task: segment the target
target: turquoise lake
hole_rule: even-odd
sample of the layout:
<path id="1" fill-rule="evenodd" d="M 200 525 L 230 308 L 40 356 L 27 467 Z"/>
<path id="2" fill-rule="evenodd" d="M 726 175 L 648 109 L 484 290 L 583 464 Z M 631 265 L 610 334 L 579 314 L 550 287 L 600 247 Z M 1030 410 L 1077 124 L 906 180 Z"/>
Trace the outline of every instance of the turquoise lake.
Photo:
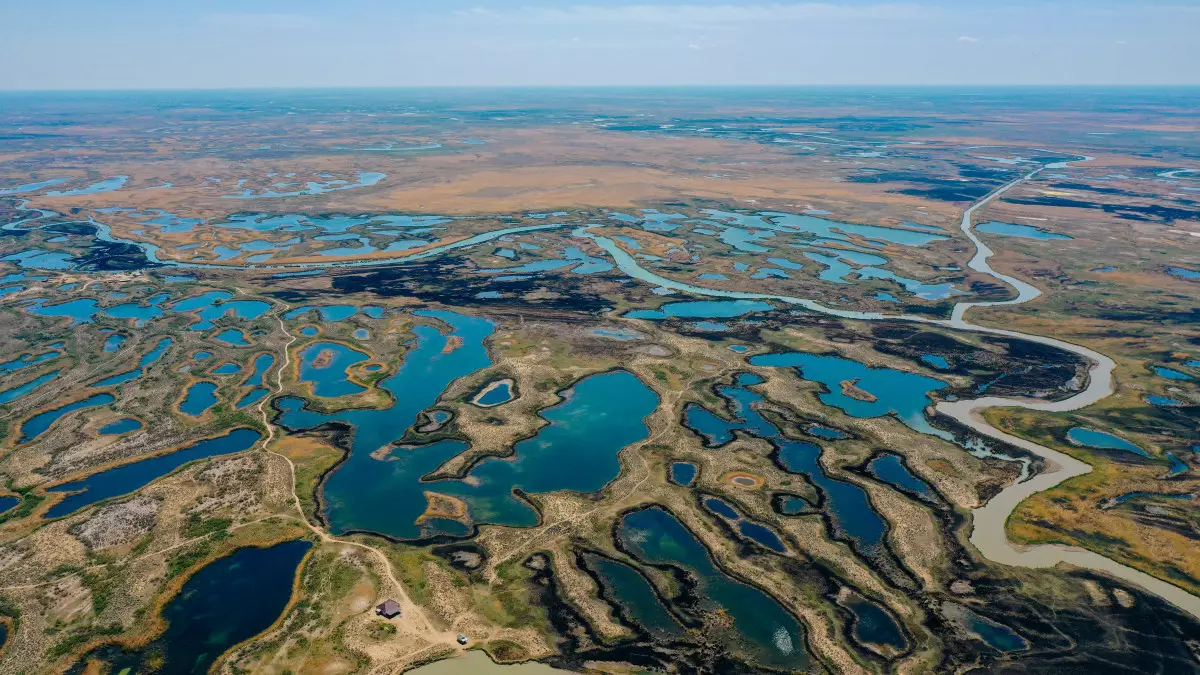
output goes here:
<path id="1" fill-rule="evenodd" d="M 822 383 L 827 390 L 819 395 L 821 402 L 840 409 L 854 417 L 869 418 L 892 414 L 913 430 L 946 438 L 951 435 L 931 426 L 925 416 L 924 409 L 933 403 L 930 393 L 948 386 L 943 381 L 917 374 L 886 368 L 872 368 L 856 361 L 835 356 L 825 356 L 797 352 L 754 356 L 749 361 L 753 366 L 794 367 L 802 378 Z M 859 400 L 842 393 L 840 382 L 856 380 L 859 388 L 878 398 L 873 402 Z"/>
<path id="2" fill-rule="evenodd" d="M 336 397 L 356 394 L 366 391 L 365 388 L 349 380 L 347 369 L 353 365 L 368 360 L 368 355 L 338 343 L 328 342 L 316 342 L 299 351 L 299 383 L 311 383 L 314 395 L 325 397 Z M 327 362 L 319 366 L 314 364 L 323 353 L 327 358 Z"/>

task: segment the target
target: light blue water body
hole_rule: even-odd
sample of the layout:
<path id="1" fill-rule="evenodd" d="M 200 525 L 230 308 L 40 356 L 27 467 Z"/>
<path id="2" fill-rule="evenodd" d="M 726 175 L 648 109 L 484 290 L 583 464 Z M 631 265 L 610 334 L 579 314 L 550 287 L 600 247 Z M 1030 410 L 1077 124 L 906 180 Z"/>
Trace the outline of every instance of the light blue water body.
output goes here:
<path id="1" fill-rule="evenodd" d="M 258 387 L 248 392 L 237 401 L 236 406 L 239 409 L 255 404 L 265 396 L 269 394 L 270 390 L 262 387 Z"/>
<path id="2" fill-rule="evenodd" d="M 795 368 L 802 378 L 822 383 L 827 390 L 818 395 L 822 403 L 836 407 L 855 417 L 870 418 L 891 414 L 914 430 L 950 440 L 954 437 L 948 432 L 931 427 L 924 414 L 925 408 L 933 403 L 929 393 L 948 386 L 943 381 L 912 373 L 886 368 L 871 368 L 859 362 L 835 356 L 822 356 L 798 352 L 781 354 L 767 354 L 751 357 L 750 364 L 758 366 Z M 857 387 L 877 397 L 876 402 L 862 401 L 842 393 L 841 382 L 855 380 Z"/>
<path id="3" fill-rule="evenodd" d="M 114 191 L 124 187 L 130 176 L 122 175 L 118 175 L 105 180 L 93 183 L 85 187 L 77 189 L 65 191 L 53 191 L 45 193 L 45 197 L 54 197 L 87 195 L 103 193 Z"/>
<path id="4" fill-rule="evenodd" d="M 732 345 L 728 348 L 733 352 L 741 354 L 747 353 L 751 349 L 745 345 Z"/>
<path id="5" fill-rule="evenodd" d="M 249 384 L 265 384 L 265 375 L 274 364 L 276 358 L 271 354 L 265 353 L 257 356 L 253 363 L 253 371 L 244 383 Z"/>
<path id="6" fill-rule="evenodd" d="M 967 627 L 988 645 L 1004 653 L 1026 650 L 1030 647 L 1028 641 L 1011 629 L 1004 625 L 963 608 L 966 616 Z"/>
<path id="7" fill-rule="evenodd" d="M 12 402 L 21 398 L 35 390 L 47 382 L 55 378 L 61 371 L 59 370 L 53 370 L 23 384 L 0 392 L 0 405 L 6 404 Z"/>
<path id="8" fill-rule="evenodd" d="M 725 421 L 702 406 L 692 404 L 685 409 L 684 424 L 704 437 L 709 447 L 721 447 L 733 440 L 735 431 L 742 431 L 771 443 L 776 449 L 776 459 L 786 471 L 805 476 L 824 496 L 823 507 L 833 524 L 837 536 L 850 539 L 856 549 L 868 555 L 878 553 L 887 529 L 885 522 L 873 509 L 865 492 L 856 485 L 831 478 L 820 465 L 821 447 L 813 443 L 788 439 L 773 425 L 752 407 L 764 398 L 747 388 L 762 381 L 755 375 L 743 374 L 738 376 L 736 385 L 718 388 L 718 392 L 731 406 L 736 417 L 733 421 Z"/>
<path id="9" fill-rule="evenodd" d="M 314 326 L 305 326 L 300 329 L 301 336 L 302 335 L 305 337 L 314 337 L 319 334 L 319 329 Z"/>
<path id="10" fill-rule="evenodd" d="M 8 188 L 0 188 L 0 196 L 5 196 L 33 192 L 69 181 L 71 178 L 63 178 L 54 178 L 38 182 L 29 183 Z"/>
<path id="11" fill-rule="evenodd" d="M 1173 454 L 1168 452 L 1166 455 L 1170 463 L 1170 467 L 1168 477 L 1174 477 L 1188 471 L 1191 467 L 1186 463 Z"/>
<path id="12" fill-rule="evenodd" d="M 710 332 L 724 332 L 729 330 L 729 326 L 724 323 L 708 321 L 700 321 L 689 324 L 690 327 L 696 330 Z"/>
<path id="13" fill-rule="evenodd" d="M 151 351 L 147 352 L 140 360 L 137 368 L 105 378 L 91 385 L 93 388 L 117 385 L 140 377 L 148 367 L 159 360 L 173 343 L 173 338 L 162 338 Z"/>
<path id="14" fill-rule="evenodd" d="M 20 497 L 5 495 L 0 495 L 0 514 L 2 514 L 20 503 L 21 499 Z M 0 649 L 3 649 L 5 635 L 0 632 Z M 0 628 L 4 628 L 1 625 Z"/>
<path id="15" fill-rule="evenodd" d="M 1185 402 L 1161 396 L 1154 395 L 1146 396 L 1146 401 L 1154 405 L 1168 407 L 1175 407 L 1184 406 Z"/>
<path id="16" fill-rule="evenodd" d="M 50 519 L 68 515 L 99 501 L 133 492 L 186 464 L 201 459 L 244 451 L 254 446 L 262 436 L 256 430 L 241 428 L 232 431 L 226 435 L 201 441 L 183 449 L 105 470 L 82 479 L 50 488 L 50 492 L 73 492 L 48 510 L 45 517 Z"/>
<path id="17" fill-rule="evenodd" d="M 193 384 L 189 387 L 185 399 L 180 403 L 179 410 L 185 414 L 198 417 L 218 403 L 216 392 L 218 388 L 215 383 L 202 381 Z"/>
<path id="18" fill-rule="evenodd" d="M 473 521 L 530 528 L 538 522 L 537 513 L 524 501 L 514 496 L 514 488 L 533 494 L 564 490 L 587 493 L 599 490 L 620 474 L 619 450 L 647 437 L 650 432 L 643 419 L 657 408 L 658 396 L 635 376 L 625 370 L 588 376 L 564 393 L 565 401 L 539 413 L 551 424 L 540 429 L 536 436 L 515 444 L 513 458 L 488 458 L 475 465 L 465 481 L 437 481 L 427 488 L 465 500 Z M 573 469 L 568 472 L 559 470 L 567 462 Z M 460 452 L 466 448 L 462 444 L 454 442 Z M 419 510 L 409 514 L 414 518 L 420 514 Z"/>
<path id="19" fill-rule="evenodd" d="M 901 285 L 906 291 L 926 300 L 940 300 L 955 295 L 968 294 L 957 289 L 951 283 L 933 284 L 925 284 L 916 280 L 898 276 L 892 271 L 867 266 L 856 271 L 862 280 L 873 279 L 889 280 Z"/>
<path id="20" fill-rule="evenodd" d="M 802 268 L 803 264 L 792 261 L 786 258 L 776 257 L 768 257 L 767 261 L 781 268 L 792 270 L 797 270 Z"/>
<path id="21" fill-rule="evenodd" d="M 1151 457 L 1147 451 L 1129 441 L 1109 433 L 1080 427 L 1072 427 L 1067 434 L 1067 439 L 1074 444 L 1095 449 L 1105 449 L 1126 451 L 1144 457 Z"/>
<path id="22" fill-rule="evenodd" d="M 933 234 L 926 230 L 910 230 L 890 227 L 844 223 L 815 217 L 810 215 L 795 214 L 780 212 L 763 212 L 752 216 L 715 210 L 705 210 L 706 214 L 717 220 L 736 223 L 744 227 L 754 227 L 788 233 L 810 233 L 819 237 L 837 240 L 846 240 L 848 234 L 858 235 L 869 240 L 909 246 L 921 246 L 949 238 L 943 234 Z"/>
<path id="23" fill-rule="evenodd" d="M 674 482 L 682 486 L 691 486 L 698 474 L 698 468 L 695 464 L 684 462 L 674 462 L 670 468 L 670 479 Z"/>
<path id="24" fill-rule="evenodd" d="M 222 342 L 235 347 L 250 346 L 251 343 L 247 340 L 244 332 L 237 329 L 227 329 L 217 334 L 213 339 L 217 341 Z"/>
<path id="25" fill-rule="evenodd" d="M 751 275 L 750 279 L 760 280 L 770 278 L 790 278 L 789 274 L 781 269 L 769 267 L 760 267 L 755 273 Z"/>
<path id="26" fill-rule="evenodd" d="M 697 278 L 700 280 L 714 280 L 719 281 L 729 279 L 726 275 L 718 273 L 706 273 L 700 274 Z"/>
<path id="27" fill-rule="evenodd" d="M 1166 379 L 1181 381 L 1188 381 L 1194 379 L 1193 376 L 1183 372 L 1169 368 L 1157 366 L 1153 368 L 1155 374 Z"/>
<path id="28" fill-rule="evenodd" d="M 54 423 L 63 416 L 73 411 L 98 407 L 110 404 L 116 400 L 113 396 L 106 393 L 102 393 L 41 413 L 30 418 L 21 425 L 21 435 L 17 442 L 22 444 L 33 440 L 49 429 Z"/>
<path id="29" fill-rule="evenodd" d="M 805 252 L 804 255 L 809 259 L 820 264 L 824 267 L 818 274 L 818 278 L 829 283 L 844 284 L 849 284 L 845 277 L 856 270 L 845 262 L 843 262 L 840 258 L 815 252 Z"/>
<path id="30" fill-rule="evenodd" d="M 612 264 L 602 259 L 589 256 L 577 247 L 571 246 L 565 249 L 562 258 L 537 260 L 515 267 L 488 269 L 485 273 L 508 274 L 521 274 L 545 272 L 570 267 L 570 272 L 577 274 L 591 274 L 609 271 L 613 268 Z"/>
<path id="31" fill-rule="evenodd" d="M 906 493 L 928 502 L 939 501 L 936 492 L 923 480 L 914 475 L 907 467 L 899 456 L 891 453 L 885 453 L 872 460 L 867 466 L 867 470 L 878 479 L 887 483 Z"/>
<path id="32" fill-rule="evenodd" d="M 659 310 L 634 310 L 627 313 L 625 318 L 644 319 L 665 319 L 670 317 L 691 318 L 730 318 L 752 313 L 772 311 L 774 307 L 766 302 L 745 300 L 736 300 L 732 301 L 698 301 L 671 303 L 663 305 Z"/>
<path id="33" fill-rule="evenodd" d="M 924 354 L 919 358 L 924 362 L 932 367 L 941 370 L 946 370 L 950 369 L 949 363 L 944 356 L 933 354 Z"/>
<path id="34" fill-rule="evenodd" d="M 338 343 L 328 342 L 317 342 L 307 346 L 299 352 L 299 383 L 311 383 L 313 392 L 316 396 L 327 397 L 336 397 L 356 394 L 364 392 L 365 388 L 349 380 L 347 369 L 351 366 L 369 359 L 369 355 Z M 324 351 L 332 355 L 327 364 L 319 367 L 313 364 Z"/>
<path id="35" fill-rule="evenodd" d="M 1169 274 L 1187 280 L 1200 280 L 1200 271 L 1192 270 L 1179 267 L 1167 267 L 1166 269 Z"/>
<path id="36" fill-rule="evenodd" d="M 192 355 L 192 359 L 197 360 L 205 360 L 211 357 L 213 355 L 209 352 L 203 351 L 197 351 Z"/>
<path id="37" fill-rule="evenodd" d="M 510 382 L 500 382 L 476 398 L 473 402 L 480 407 L 490 407 L 509 402 L 513 399 L 512 388 Z"/>
<path id="38" fill-rule="evenodd" d="M 0 297 L 2 297 L 13 294 L 18 293 L 26 288 L 23 286 L 12 286 L 8 287 L 0 288 Z"/>
<path id="39" fill-rule="evenodd" d="M 603 596 L 616 604 L 624 616 L 656 637 L 665 638 L 683 635 L 684 629 L 662 604 L 649 581 L 631 566 L 598 555 L 583 554 L 584 565 L 597 576 L 603 591 Z"/>
<path id="40" fill-rule="evenodd" d="M 228 362 L 219 366 L 211 371 L 211 374 L 216 375 L 232 375 L 240 372 L 242 368 L 239 364 L 232 362 Z"/>
<path id="41" fill-rule="evenodd" d="M 1039 240 L 1070 240 L 1074 237 L 1046 231 L 1036 227 L 1019 224 L 1015 224 L 993 221 L 973 225 L 975 230 L 987 233 L 1008 236 Z"/>
<path id="42" fill-rule="evenodd" d="M 114 306 L 103 310 L 103 314 L 116 319 L 135 319 L 135 327 L 143 327 L 147 321 L 163 316 L 163 310 L 158 306 L 170 296 L 166 294 L 158 294 L 149 298 L 143 303 L 128 303 Z"/>
<path id="43" fill-rule="evenodd" d="M 804 630 L 800 623 L 773 598 L 755 587 L 735 580 L 722 572 L 700 541 L 676 519 L 661 508 L 653 507 L 626 515 L 620 522 L 617 535 L 625 548 L 638 560 L 649 564 L 681 567 L 690 573 L 697 585 L 695 594 L 704 611 L 725 611 L 741 640 L 728 640 L 719 634 L 713 635 L 727 648 L 740 652 L 749 647 L 751 658 L 760 665 L 787 670 L 805 670 L 811 664 L 804 647 Z"/>
<path id="44" fill-rule="evenodd" d="M 131 418 L 124 418 L 108 424 L 100 428 L 98 431 L 101 435 L 118 435 L 138 430 L 142 428 L 142 423 L 138 420 Z"/>
<path id="45" fill-rule="evenodd" d="M 11 372 L 46 362 L 62 355 L 60 351 L 47 351 L 35 356 L 31 354 L 24 354 L 17 358 L 0 364 L 0 373 L 4 373 Z"/>
<path id="46" fill-rule="evenodd" d="M 354 338 L 361 340 L 368 340 L 370 337 L 370 333 L 367 329 L 363 328 L 359 328 L 354 330 L 352 334 Z"/>
<path id="47" fill-rule="evenodd" d="M 109 353 L 118 351 L 127 340 L 126 336 L 118 333 L 114 333 L 106 339 L 102 350 Z"/>
<path id="48" fill-rule="evenodd" d="M 359 171 L 356 183 L 350 183 L 340 180 L 331 180 L 322 182 L 314 181 L 307 182 L 304 189 L 290 192 L 278 192 L 271 190 L 264 190 L 260 192 L 248 188 L 239 193 L 225 195 L 221 195 L 222 198 L 235 199 L 252 199 L 289 197 L 320 194 L 336 191 L 352 189 L 375 185 L 386 178 L 387 174 L 376 172 L 363 172 Z"/>
<path id="49" fill-rule="evenodd" d="M 0 260 L 5 261 L 16 262 L 19 267 L 29 269 L 52 270 L 66 270 L 72 267 L 73 260 L 72 256 L 66 253 L 44 251 L 39 249 L 33 249 L 2 257 Z"/>
<path id="50" fill-rule="evenodd" d="M 631 340 L 644 339 L 644 335 L 632 329 L 618 327 L 614 328 L 602 327 L 591 330 L 592 335 L 608 338 L 620 340 Z"/>
<path id="51" fill-rule="evenodd" d="M 824 427 L 817 425 L 812 425 L 803 430 L 804 432 L 812 436 L 829 440 L 844 440 L 850 436 L 838 430 Z"/>

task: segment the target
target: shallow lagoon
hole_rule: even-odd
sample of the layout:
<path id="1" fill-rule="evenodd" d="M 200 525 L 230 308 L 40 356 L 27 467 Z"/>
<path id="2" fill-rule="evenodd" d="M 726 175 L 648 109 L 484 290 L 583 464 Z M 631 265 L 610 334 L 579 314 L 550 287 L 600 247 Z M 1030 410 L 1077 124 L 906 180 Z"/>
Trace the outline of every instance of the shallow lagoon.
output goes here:
<path id="1" fill-rule="evenodd" d="M 749 644 L 744 645 L 723 640 L 725 646 L 740 651 L 749 646 L 752 660 L 768 667 L 802 670 L 810 664 L 804 645 L 804 631 L 798 621 L 770 596 L 758 589 L 735 580 L 725 574 L 714 564 L 708 551 L 679 521 L 662 509 L 655 507 L 627 514 L 620 523 L 618 536 L 623 545 L 638 559 L 651 564 L 679 566 L 692 573 L 698 585 L 696 594 L 706 610 L 724 610 L 732 621 L 734 630 Z"/>
<path id="2" fill-rule="evenodd" d="M 241 428 L 220 437 L 204 440 L 182 449 L 99 472 L 83 479 L 49 488 L 49 492 L 75 492 L 50 508 L 46 514 L 46 518 L 55 518 L 67 515 L 101 500 L 133 492 L 189 462 L 200 459 L 243 451 L 253 446 L 262 437 L 256 430 Z"/>
<path id="3" fill-rule="evenodd" d="M 762 382 L 756 375 L 743 374 L 738 377 L 736 386 L 719 388 L 718 393 L 731 403 L 732 410 L 740 417 L 729 423 L 699 405 L 690 405 L 685 409 L 684 424 L 704 436 L 708 445 L 719 447 L 733 440 L 735 431 L 742 431 L 766 440 L 776 447 L 776 460 L 786 471 L 806 476 L 824 496 L 824 507 L 839 534 L 852 540 L 856 548 L 865 553 L 875 552 L 883 540 L 887 527 L 882 518 L 873 509 L 865 492 L 856 485 L 829 477 L 820 465 L 821 447 L 813 443 L 788 439 L 773 425 L 752 407 L 763 398 L 746 387 Z"/>
<path id="4" fill-rule="evenodd" d="M 37 389 L 42 385 L 56 377 L 62 371 L 58 370 L 54 370 L 44 374 L 30 381 L 25 383 L 0 392 L 0 405 L 9 403 L 17 400 Z"/>
<path id="5" fill-rule="evenodd" d="M 367 390 L 365 388 L 349 380 L 346 370 L 355 364 L 368 360 L 368 355 L 338 343 L 328 342 L 318 342 L 305 347 L 299 354 L 299 383 L 311 383 L 314 394 L 323 397 L 336 397 L 357 394 Z M 326 362 L 322 365 L 316 365 L 317 360 L 323 357 Z"/>
<path id="6" fill-rule="evenodd" d="M 415 422 L 418 414 L 433 405 L 443 390 L 454 380 L 491 365 L 482 341 L 495 329 L 489 321 L 450 312 L 421 312 L 417 315 L 437 318 L 452 326 L 452 335 L 462 339 L 462 346 L 442 354 L 448 338 L 430 326 L 415 325 L 416 343 L 395 375 L 384 380 L 382 386 L 396 395 L 396 403 L 386 410 L 348 410 L 326 416 L 303 408 L 300 399 L 281 399 L 281 422 L 291 428 L 306 428 L 339 419 L 354 425 L 351 455 L 327 480 L 324 491 L 327 515 L 334 531 L 365 529 L 403 538 L 422 537 L 422 528 L 414 522 L 427 506 L 421 490 L 430 490 L 465 499 L 475 521 L 529 526 L 536 522 L 536 512 L 512 494 L 513 486 L 532 493 L 563 489 L 594 492 L 618 474 L 617 451 L 647 434 L 643 418 L 657 406 L 657 395 L 626 371 L 591 376 L 576 384 L 566 401 L 541 413 L 551 424 L 515 446 L 515 459 L 484 459 L 471 470 L 471 483 L 454 480 L 421 483 L 420 478 L 466 448 L 460 441 L 442 441 L 428 446 L 393 448 L 384 462 L 369 455 L 403 435 L 405 428 Z M 585 469 L 564 475 L 549 469 L 564 452 Z M 437 531 L 466 533 L 459 523 L 437 521 Z"/>
<path id="7" fill-rule="evenodd" d="M 211 382 L 197 382 L 190 386 L 184 399 L 179 406 L 180 411 L 191 416 L 200 416 L 217 404 L 218 400 L 216 395 L 217 385 Z"/>
<path id="8" fill-rule="evenodd" d="M 124 418 L 108 424 L 99 429 L 98 433 L 102 435 L 118 435 L 138 430 L 142 428 L 142 423 L 136 419 L 128 418 Z"/>
<path id="9" fill-rule="evenodd" d="M 751 313 L 771 311 L 775 308 L 767 302 L 747 300 L 720 300 L 718 301 L 697 301 L 670 303 L 663 305 L 659 310 L 634 310 L 627 313 L 625 318 L 644 319 L 665 319 L 670 317 L 693 318 L 727 318 L 736 317 Z"/>
<path id="10" fill-rule="evenodd" d="M 163 609 L 162 616 L 167 623 L 165 633 L 140 652 L 127 652 L 112 646 L 97 649 L 92 655 L 108 666 L 108 672 L 127 675 L 135 673 L 204 674 L 225 651 L 269 628 L 283 612 L 291 598 L 293 581 L 301 561 L 312 545 L 308 541 L 296 540 L 265 548 L 243 548 L 206 566 L 185 582 L 180 591 Z"/>
<path id="11" fill-rule="evenodd" d="M 112 386 L 136 379 L 142 375 L 148 367 L 160 359 L 174 342 L 172 338 L 162 338 L 155 347 L 141 358 L 137 368 L 105 378 L 90 386 L 94 388 Z"/>
<path id="12" fill-rule="evenodd" d="M 1103 449 L 1120 450 L 1133 453 L 1145 457 L 1150 457 L 1149 453 L 1133 443 L 1115 435 L 1082 427 L 1074 427 L 1067 432 L 1067 439 L 1074 444 L 1096 449 Z"/>
<path id="13" fill-rule="evenodd" d="M 628 565 L 595 554 L 584 554 L 583 559 L 585 566 L 597 576 L 604 591 L 604 596 L 617 604 L 625 616 L 648 632 L 660 638 L 682 635 L 683 629 L 670 613 L 662 604 L 649 581 L 636 570 Z"/>
<path id="14" fill-rule="evenodd" d="M 932 402 L 929 393 L 947 386 L 945 382 L 924 376 L 887 368 L 872 368 L 858 362 L 835 356 L 823 356 L 797 352 L 754 356 L 749 361 L 753 366 L 794 367 L 802 378 L 822 383 L 827 390 L 818 396 L 822 403 L 836 407 L 853 416 L 871 418 L 894 413 L 900 421 L 917 431 L 947 438 L 949 433 L 931 427 L 923 412 Z M 856 381 L 856 386 L 878 398 L 873 402 L 855 399 L 842 392 L 841 385 L 842 381 Z"/>
<path id="15" fill-rule="evenodd" d="M 73 411 L 103 406 L 112 403 L 116 400 L 111 394 L 102 393 L 41 413 L 30 418 L 21 425 L 21 436 L 17 442 L 19 444 L 28 442 L 36 438 L 49 429 L 59 418 Z"/>
<path id="16" fill-rule="evenodd" d="M 419 492 L 410 489 L 424 475 L 461 450 L 461 444 L 437 445 L 413 451 L 398 450 L 384 463 L 370 457 L 371 453 L 402 436 L 406 428 L 415 422 L 419 413 L 433 405 L 444 389 L 454 380 L 491 365 L 482 342 L 495 329 L 490 321 L 445 311 L 420 311 L 417 315 L 441 320 L 451 326 L 451 335 L 462 340 L 462 346 L 443 354 L 448 338 L 430 325 L 414 325 L 415 343 L 396 373 L 382 382 L 381 386 L 396 396 L 394 406 L 381 410 L 346 410 L 329 416 L 305 409 L 300 399 L 286 397 L 278 401 L 281 423 L 291 428 L 307 428 L 338 419 L 354 426 L 350 455 L 327 479 L 322 494 L 326 505 L 325 512 L 333 530 L 340 533 L 353 529 L 366 529 L 402 537 L 419 537 L 419 530 L 411 521 L 425 509 L 425 500 Z M 398 516 L 392 511 L 404 511 L 408 517 Z"/>

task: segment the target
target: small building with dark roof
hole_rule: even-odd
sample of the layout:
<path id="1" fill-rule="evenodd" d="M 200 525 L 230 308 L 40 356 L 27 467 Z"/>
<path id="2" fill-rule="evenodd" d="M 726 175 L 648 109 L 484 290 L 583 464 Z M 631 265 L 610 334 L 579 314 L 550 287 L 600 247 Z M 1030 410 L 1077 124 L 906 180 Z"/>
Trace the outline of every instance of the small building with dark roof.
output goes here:
<path id="1" fill-rule="evenodd" d="M 401 606 L 394 600 L 389 599 L 376 606 L 376 614 L 387 619 L 392 619 L 401 614 Z"/>

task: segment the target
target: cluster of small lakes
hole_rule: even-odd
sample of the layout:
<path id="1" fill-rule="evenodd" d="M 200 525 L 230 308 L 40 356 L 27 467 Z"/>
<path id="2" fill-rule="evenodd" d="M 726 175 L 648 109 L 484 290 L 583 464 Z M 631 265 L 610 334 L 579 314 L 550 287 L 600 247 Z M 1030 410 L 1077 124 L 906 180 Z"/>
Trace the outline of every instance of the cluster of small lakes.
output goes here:
<path id="1" fill-rule="evenodd" d="M 348 455 L 320 484 L 321 514 L 333 535 L 367 532 L 406 542 L 470 538 L 483 525 L 531 528 L 541 516 L 523 496 L 560 491 L 597 494 L 620 475 L 620 451 L 650 437 L 647 419 L 662 403 L 655 390 L 626 369 L 587 375 L 561 392 L 561 402 L 538 412 L 545 426 L 513 446 L 511 458 L 484 457 L 457 478 L 426 478 L 469 445 L 455 437 L 417 445 L 395 445 L 422 418 L 447 425 L 451 416 L 436 406 L 450 385 L 495 365 L 486 344 L 497 327 L 493 320 L 461 311 L 315 303 L 288 307 L 224 290 L 194 290 L 195 277 L 155 273 L 156 281 L 95 297 L 23 297 L 24 286 L 73 269 L 70 257 L 31 248 L 3 258 L 20 268 L 4 278 L 3 296 L 16 296 L 19 310 L 82 330 L 103 322 L 103 352 L 122 356 L 132 343 L 143 349 L 134 368 L 85 383 L 82 395 L 62 405 L 38 405 L 36 413 L 11 425 L 16 446 L 35 442 L 73 412 L 106 408 L 119 400 L 123 386 L 164 363 L 185 364 L 193 378 L 173 404 L 179 415 L 202 420 L 222 403 L 220 393 L 236 380 L 236 410 L 269 405 L 280 428 L 296 433 L 340 424 L 350 429 Z M 505 283 L 548 273 L 592 275 L 617 271 L 653 285 L 656 295 L 686 294 L 712 298 L 675 301 L 623 313 L 625 319 L 682 325 L 713 336 L 755 369 L 786 369 L 820 386 L 819 401 L 854 418 L 892 417 L 916 432 L 960 443 L 958 436 L 932 423 L 928 411 L 949 385 L 936 373 L 954 371 L 956 354 L 926 353 L 912 370 L 873 366 L 842 356 L 762 349 L 735 342 L 739 327 L 758 325 L 793 304 L 777 295 L 723 290 L 674 280 L 650 271 L 664 259 L 642 252 L 636 240 L 582 228 L 576 234 L 601 246 L 613 262 L 567 246 L 555 257 L 484 270 L 496 289 L 478 292 L 480 302 L 503 299 Z M 896 228 L 838 223 L 809 215 L 710 211 L 703 220 L 648 210 L 637 216 L 613 213 L 610 219 L 669 235 L 685 225 L 747 256 L 732 263 L 732 271 L 756 280 L 785 279 L 808 264 L 819 266 L 818 279 L 836 285 L 887 279 L 897 287 L 875 299 L 899 304 L 898 293 L 933 301 L 970 293 L 950 283 L 924 283 L 887 271 L 884 246 L 922 246 L 949 236 L 925 225 Z M 780 492 L 772 502 L 781 518 L 821 513 L 832 536 L 885 571 L 903 567 L 883 542 L 889 526 L 860 485 L 833 477 L 821 465 L 822 452 L 851 433 L 812 424 L 799 441 L 763 413 L 762 377 L 743 371 L 715 391 L 722 407 L 686 406 L 681 423 L 715 453 L 740 436 L 768 442 L 779 469 L 812 486 L 818 499 Z M 620 548 L 639 564 L 685 570 L 704 609 L 727 616 L 733 627 L 716 638 L 762 667 L 799 671 L 810 666 L 803 625 L 775 597 L 725 572 L 698 537 L 667 509 L 655 506 L 625 513 L 613 529 Z M 202 568 L 164 608 L 167 631 L 153 643 L 165 657 L 165 672 L 211 664 L 223 651 L 267 628 L 289 602 L 291 578 L 310 544 L 296 540 L 261 549 L 247 548 Z M 161 454 L 53 485 L 46 519 L 62 518 L 134 492 L 194 461 L 246 451 L 260 444 L 261 431 L 243 427 Z M 321 231 L 316 240 L 360 243 L 320 253 L 336 257 L 438 244 L 438 238 L 416 239 L 452 222 L 439 216 L 337 217 L 242 215 L 215 226 L 262 231 Z M 590 553 L 582 561 L 625 617 L 666 641 L 696 627 L 635 566 Z M 0 374 L 45 371 L 0 393 L 0 405 L 19 406 L 24 399 L 55 390 L 68 373 L 66 346 L 57 342 L 0 363 Z M 273 314 L 298 342 L 294 355 L 295 381 L 322 405 L 291 394 L 272 398 L 271 374 L 282 361 L 259 347 L 264 336 L 238 326 Z M 857 593 L 845 602 L 857 641 L 902 653 L 911 637 L 885 606 Z M 697 493 L 698 502 L 744 544 L 765 555 L 788 553 L 787 538 L 720 497 Z M 1158 457 L 1112 431 L 1074 426 L 1058 441 L 1162 464 L 1171 478 L 1190 470 L 1176 453 Z M 944 507 L 944 499 L 896 454 L 884 452 L 863 467 L 866 474 L 916 501 Z M 958 605 L 956 611 L 975 636 L 1000 653 L 1029 648 L 1020 631 Z M 268 191 L 239 187 L 230 200 L 312 194 L 373 184 L 384 175 L 364 173 L 354 182 L 326 177 L 293 191 L 283 180 Z M 366 345 L 401 313 L 416 319 L 402 361 L 382 364 Z M 223 355 L 243 351 L 245 358 L 226 360 L 206 351 L 182 352 L 178 337 L 132 338 L 152 334 L 159 320 L 190 316 L 189 329 Z M 483 383 L 469 398 L 470 405 L 492 409 L 521 399 L 520 381 L 505 377 Z M 444 250 L 499 240 L 494 255 L 509 261 L 541 245 L 511 239 L 524 225 L 450 244 Z M 990 222 L 976 225 L 977 232 L 1039 240 L 1070 239 L 1029 226 Z M 426 489 L 464 503 L 468 517 L 427 517 Z M 116 672 L 145 666 L 145 653 L 103 647 L 98 653 Z M 375 386 L 386 393 L 390 406 L 338 408 L 326 400 L 361 395 Z M 145 223 L 168 232 L 189 231 L 202 223 L 163 212 L 145 215 Z M 1149 366 L 1158 377 L 1175 383 L 1192 382 L 1199 363 Z M 145 422 L 124 416 L 96 429 L 102 437 L 138 433 Z M 679 461 L 670 467 L 671 483 L 690 490 L 700 473 L 697 465 Z M 636 324 L 595 328 L 591 334 L 610 340 L 643 340 Z M 217 251 L 221 262 L 255 251 L 244 263 L 267 263 L 266 244 Z M 392 246 L 378 248 L 351 227 L 404 232 Z M 121 175 L 61 195 L 109 192 L 125 185 Z M 322 325 L 354 321 L 351 340 L 323 337 Z M 773 240 L 799 233 L 811 238 L 786 242 L 796 255 L 785 257 Z M 20 505 L 20 497 L 0 496 L 0 515 Z M 1183 401 L 1151 394 L 1153 406 L 1183 406 Z M 705 273 L 696 282 L 724 282 L 727 273 Z M 870 313 L 844 311 L 849 318 L 878 318 Z M 53 180 L 20 189 L 53 188 Z M 321 273 L 321 267 L 279 275 Z M 754 477 L 732 477 L 753 486 Z M 141 244 L 152 261 L 155 248 Z M 987 447 L 966 448 L 987 456 Z"/>

